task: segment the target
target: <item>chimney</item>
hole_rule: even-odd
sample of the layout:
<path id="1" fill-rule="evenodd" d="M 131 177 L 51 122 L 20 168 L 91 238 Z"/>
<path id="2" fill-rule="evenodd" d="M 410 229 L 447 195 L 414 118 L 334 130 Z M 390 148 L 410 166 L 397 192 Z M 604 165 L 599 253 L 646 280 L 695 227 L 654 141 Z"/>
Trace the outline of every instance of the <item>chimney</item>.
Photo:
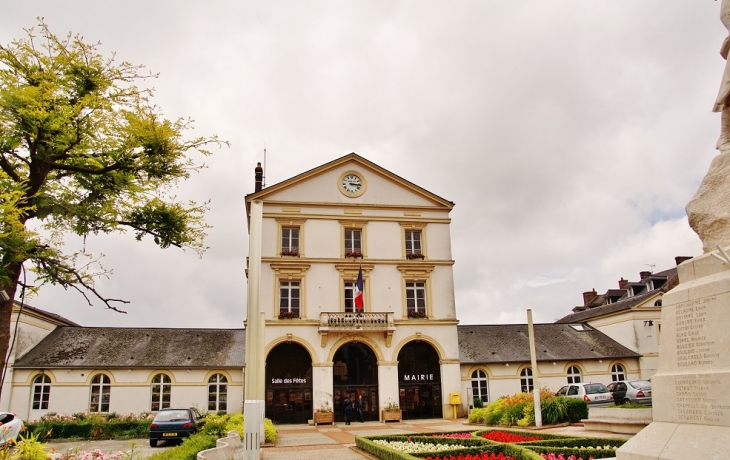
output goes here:
<path id="1" fill-rule="evenodd" d="M 597 297 L 597 293 L 594 287 L 592 291 L 583 292 L 583 294 L 584 306 L 588 306 L 590 302 L 596 298 Z"/>
<path id="2" fill-rule="evenodd" d="M 263 178 L 263 169 L 260 162 L 258 162 L 256 167 L 255 170 L 255 193 L 260 191 L 262 190 Z"/>
<path id="3" fill-rule="evenodd" d="M 652 274 L 652 272 L 648 271 L 642 271 L 638 274 L 640 275 L 640 280 L 643 280 Z"/>
<path id="4" fill-rule="evenodd" d="M 625 289 L 629 281 L 628 280 L 624 280 L 622 276 L 621 279 L 618 281 L 619 289 Z"/>
<path id="5" fill-rule="evenodd" d="M 693 258 L 694 257 L 688 256 L 676 256 L 675 259 L 676 265 L 678 266 L 682 263 Z"/>

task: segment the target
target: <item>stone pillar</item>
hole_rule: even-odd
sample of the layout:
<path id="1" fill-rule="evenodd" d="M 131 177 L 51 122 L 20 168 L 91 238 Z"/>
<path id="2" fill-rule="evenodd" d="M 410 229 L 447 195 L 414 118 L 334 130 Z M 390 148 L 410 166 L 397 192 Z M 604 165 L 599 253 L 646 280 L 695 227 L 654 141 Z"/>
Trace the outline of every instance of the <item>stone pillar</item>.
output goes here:
<path id="1" fill-rule="evenodd" d="M 391 402 L 401 405 L 400 404 L 398 381 L 398 366 L 397 362 L 388 362 L 380 361 L 378 365 L 379 397 L 379 411 Z"/>
<path id="2" fill-rule="evenodd" d="M 461 395 L 462 405 L 457 408 L 457 417 L 464 415 L 463 411 L 466 403 L 468 403 L 466 393 L 462 394 L 461 382 L 460 365 L 458 359 L 453 359 L 449 360 L 442 360 L 440 365 L 442 394 L 441 397 L 443 418 L 448 419 L 453 419 L 453 406 L 451 406 L 449 397 L 451 392 L 459 392 Z"/>
<path id="3" fill-rule="evenodd" d="M 658 373 L 652 378 L 653 422 L 618 450 L 617 455 L 618 460 L 681 459 L 693 458 L 714 459 L 730 459 L 730 355 L 730 341 L 727 334 L 730 329 L 730 260 L 725 263 L 718 259 L 716 251 L 682 263 L 678 268 L 680 284 L 663 296 Z"/>
<path id="4" fill-rule="evenodd" d="M 328 405 L 329 407 L 334 409 L 333 397 L 333 363 L 325 363 L 313 364 L 312 374 L 313 400 L 313 410 L 316 410 L 323 406 Z"/>

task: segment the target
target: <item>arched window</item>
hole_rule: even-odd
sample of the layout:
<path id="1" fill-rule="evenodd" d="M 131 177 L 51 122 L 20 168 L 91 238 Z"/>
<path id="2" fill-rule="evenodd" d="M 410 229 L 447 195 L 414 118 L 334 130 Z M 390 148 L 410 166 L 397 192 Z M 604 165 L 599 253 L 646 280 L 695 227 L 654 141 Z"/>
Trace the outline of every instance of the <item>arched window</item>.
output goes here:
<path id="1" fill-rule="evenodd" d="M 108 375 L 103 374 L 99 374 L 93 378 L 91 386 L 91 394 L 89 410 L 90 413 L 104 413 L 109 412 L 110 399 L 111 381 Z"/>
<path id="2" fill-rule="evenodd" d="M 227 380 L 225 376 L 221 374 L 216 374 L 209 378 L 208 387 L 209 391 L 208 404 L 208 411 L 227 411 Z"/>
<path id="3" fill-rule="evenodd" d="M 49 376 L 45 375 L 38 375 L 33 382 L 33 393 L 32 410 L 47 410 L 49 406 L 49 402 L 51 386 L 51 381 Z"/>
<path id="4" fill-rule="evenodd" d="M 624 380 L 626 379 L 624 367 L 620 364 L 614 364 L 611 369 L 612 377 L 612 381 L 617 381 Z"/>
<path id="5" fill-rule="evenodd" d="M 473 398 L 478 398 L 484 403 L 488 402 L 488 381 L 486 372 L 483 370 L 477 370 L 472 373 L 471 378 L 471 382 L 473 393 Z"/>
<path id="6" fill-rule="evenodd" d="M 532 371 L 530 367 L 526 367 L 521 371 L 520 376 L 521 391 L 526 393 L 528 392 L 532 392 L 534 388 L 533 380 L 532 375 Z"/>
<path id="7" fill-rule="evenodd" d="M 171 391 L 171 380 L 168 375 L 160 373 L 154 376 L 152 380 L 152 388 L 151 411 L 154 412 L 170 407 Z"/>
<path id="8" fill-rule="evenodd" d="M 582 379 L 581 378 L 581 373 L 580 369 L 576 366 L 570 366 L 567 371 L 567 383 L 570 384 L 574 384 L 581 383 Z"/>

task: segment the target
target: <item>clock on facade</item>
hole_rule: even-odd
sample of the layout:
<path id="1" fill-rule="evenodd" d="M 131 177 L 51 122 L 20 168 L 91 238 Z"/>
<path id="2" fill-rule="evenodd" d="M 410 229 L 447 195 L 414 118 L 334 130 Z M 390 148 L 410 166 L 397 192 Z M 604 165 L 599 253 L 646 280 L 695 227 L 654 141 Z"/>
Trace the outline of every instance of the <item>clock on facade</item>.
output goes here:
<path id="1" fill-rule="evenodd" d="M 365 190 L 365 181 L 362 175 L 353 171 L 348 171 L 341 175 L 339 182 L 339 188 L 342 193 L 349 197 L 356 197 L 361 195 Z"/>

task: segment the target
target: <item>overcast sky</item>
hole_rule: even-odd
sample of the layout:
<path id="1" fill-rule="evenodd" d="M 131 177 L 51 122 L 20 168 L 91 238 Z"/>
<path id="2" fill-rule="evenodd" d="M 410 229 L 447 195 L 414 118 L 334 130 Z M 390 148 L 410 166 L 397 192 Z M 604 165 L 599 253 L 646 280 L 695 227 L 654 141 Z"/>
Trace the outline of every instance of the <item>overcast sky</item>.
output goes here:
<path id="1" fill-rule="evenodd" d="M 0 44 L 18 38 L 42 16 L 56 34 L 79 33 L 91 42 L 102 41 L 102 51 L 162 74 L 154 83 L 157 103 L 169 118 L 194 117 L 196 134 L 216 134 L 232 143 L 205 161 L 210 167 L 180 185 L 179 197 L 211 200 L 209 250 L 201 260 L 192 252 L 159 249 L 150 241 L 136 242 L 132 235 L 91 237 L 85 243 L 87 252 L 106 254 L 104 265 L 114 270 L 113 277 L 96 285 L 106 296 L 130 299 L 127 316 L 87 304 L 79 294 L 48 286 L 28 303 L 88 326 L 200 327 L 241 328 L 246 306 L 245 259 L 248 252 L 244 197 L 253 190 L 253 170 L 267 148 L 266 183 L 274 184 L 352 151 L 456 204 L 451 215 L 457 313 L 462 324 L 526 322 L 526 309 L 533 308 L 535 322 L 554 322 L 582 302 L 582 291 L 616 289 L 619 277 L 637 281 L 640 271 L 672 268 L 675 255 L 700 255 L 702 243 L 688 226 L 684 209 L 708 168 L 719 132 L 720 115 L 711 112 L 724 66 L 718 50 L 727 32 L 719 21 L 720 3 L 712 0 L 360 1 L 124 1 L 28 1 L 7 4 L 0 16 Z M 83 241 L 69 240 L 68 251 L 81 249 Z"/>

